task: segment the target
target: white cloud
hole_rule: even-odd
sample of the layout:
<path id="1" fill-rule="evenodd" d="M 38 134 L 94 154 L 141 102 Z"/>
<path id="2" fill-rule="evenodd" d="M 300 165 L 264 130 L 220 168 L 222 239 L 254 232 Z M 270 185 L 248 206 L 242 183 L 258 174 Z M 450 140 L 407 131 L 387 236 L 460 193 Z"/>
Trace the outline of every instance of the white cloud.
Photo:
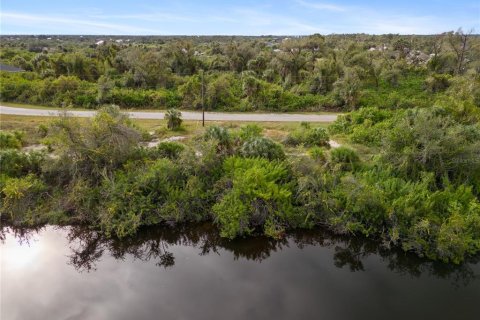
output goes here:
<path id="1" fill-rule="evenodd" d="M 202 22 L 199 19 L 187 16 L 179 15 L 169 13 L 160 12 L 152 13 L 128 14 L 119 14 L 115 15 L 107 14 L 100 14 L 88 15 L 92 18 L 105 19 L 123 19 L 136 20 L 157 22 L 160 21 L 172 21 L 195 22 Z"/>
<path id="2" fill-rule="evenodd" d="M 354 6 L 344 6 L 312 0 L 294 0 L 295 7 L 290 7 L 291 11 L 282 10 L 264 5 L 234 7 L 230 6 L 194 11 L 159 8 L 136 8 L 142 11 L 120 12 L 105 12 L 99 9 L 90 8 L 76 12 L 49 14 L 10 12 L 0 12 L 2 33 L 24 32 L 28 33 L 99 34 L 165 34 L 190 34 L 194 35 L 211 34 L 236 35 L 263 35 L 267 34 L 286 35 L 303 35 L 317 33 L 325 34 L 334 33 L 366 33 L 381 34 L 385 33 L 422 34 L 436 33 L 456 29 L 463 24 L 465 30 L 473 27 L 480 29 L 478 21 L 465 20 L 459 21 L 457 17 L 442 17 L 430 15 L 420 15 L 414 12 L 410 14 L 385 9 Z"/>
<path id="3" fill-rule="evenodd" d="M 129 25 L 112 23 L 64 17 L 57 16 L 39 15 L 5 12 L 1 12 L 0 15 L 3 27 L 4 26 L 12 27 L 10 26 L 31 27 L 32 29 L 32 33 L 38 33 L 38 30 L 45 30 L 49 28 L 57 30 L 57 33 L 61 33 L 84 34 L 88 33 L 97 34 L 137 34 L 146 33 L 150 34 L 161 33 L 157 30 L 145 28 Z"/>
<path id="4" fill-rule="evenodd" d="M 296 0 L 296 2 L 300 5 L 304 7 L 310 8 L 318 10 L 335 11 L 339 12 L 346 11 L 347 7 L 337 5 L 328 3 L 321 2 L 309 2 L 301 0 Z"/>
<path id="5" fill-rule="evenodd" d="M 310 24 L 302 20 L 282 15 L 269 13 L 262 10 L 248 8 L 236 8 L 233 12 L 236 18 L 237 24 L 241 25 L 247 34 L 264 35 L 268 34 L 285 35 L 303 35 L 315 33 L 325 33 L 328 31 L 322 27 Z M 240 32 L 239 34 L 245 34 Z"/>

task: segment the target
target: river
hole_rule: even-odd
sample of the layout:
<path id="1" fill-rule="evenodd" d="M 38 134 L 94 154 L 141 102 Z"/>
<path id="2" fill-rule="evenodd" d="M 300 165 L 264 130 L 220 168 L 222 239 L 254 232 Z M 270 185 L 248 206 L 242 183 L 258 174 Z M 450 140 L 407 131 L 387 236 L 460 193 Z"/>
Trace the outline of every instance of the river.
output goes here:
<path id="1" fill-rule="evenodd" d="M 375 242 L 353 237 L 340 237 L 321 230 L 290 233 L 285 239 L 275 240 L 259 237 L 230 241 L 219 238 L 217 230 L 210 224 L 144 229 L 136 237 L 120 240 L 106 238 L 99 233 L 82 227 L 60 227 L 48 226 L 36 229 L 22 229 L 5 226 L 1 228 L 1 283 L 1 320 L 33 319 L 473 319 L 479 316 L 480 288 L 480 263 L 478 258 L 459 266 L 435 263 L 395 249 L 387 250 Z"/>

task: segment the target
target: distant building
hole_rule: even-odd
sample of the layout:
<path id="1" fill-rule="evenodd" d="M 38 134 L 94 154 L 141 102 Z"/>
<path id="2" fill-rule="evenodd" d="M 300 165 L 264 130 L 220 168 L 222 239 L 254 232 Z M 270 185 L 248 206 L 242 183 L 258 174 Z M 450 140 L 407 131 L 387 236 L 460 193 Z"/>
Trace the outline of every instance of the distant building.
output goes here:
<path id="1" fill-rule="evenodd" d="M 24 72 L 26 71 L 20 68 L 8 65 L 2 64 L 0 64 L 0 71 L 11 72 Z"/>

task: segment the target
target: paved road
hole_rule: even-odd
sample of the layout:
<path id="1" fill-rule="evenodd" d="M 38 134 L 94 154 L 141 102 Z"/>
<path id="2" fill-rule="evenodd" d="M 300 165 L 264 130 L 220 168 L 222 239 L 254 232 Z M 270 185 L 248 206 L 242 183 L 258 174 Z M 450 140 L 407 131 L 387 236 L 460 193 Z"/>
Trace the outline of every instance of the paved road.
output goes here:
<path id="1" fill-rule="evenodd" d="M 205 120 L 210 121 L 241 121 L 264 122 L 299 122 L 303 121 L 310 122 L 332 122 L 336 120 L 337 116 L 336 114 L 313 114 L 269 113 L 232 113 L 210 112 L 205 112 Z M 35 109 L 0 106 L 0 113 L 3 114 L 15 115 L 34 116 L 58 116 L 61 111 L 45 109 Z M 164 112 L 128 112 L 132 118 L 141 119 L 164 119 Z M 182 111 L 182 118 L 185 120 L 201 120 L 202 116 L 201 112 L 196 112 Z M 95 113 L 95 111 L 76 111 L 70 110 L 69 113 L 77 117 L 92 117 Z"/>

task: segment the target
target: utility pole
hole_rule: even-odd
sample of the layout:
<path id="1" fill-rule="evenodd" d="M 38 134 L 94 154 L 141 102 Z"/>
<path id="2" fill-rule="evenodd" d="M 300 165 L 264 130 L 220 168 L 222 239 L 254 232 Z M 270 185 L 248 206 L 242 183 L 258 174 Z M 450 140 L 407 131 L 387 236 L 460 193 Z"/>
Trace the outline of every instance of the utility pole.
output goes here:
<path id="1" fill-rule="evenodd" d="M 202 127 L 205 127 L 205 114 L 204 97 L 204 72 L 202 69 L 201 78 L 201 92 L 202 110 Z"/>

